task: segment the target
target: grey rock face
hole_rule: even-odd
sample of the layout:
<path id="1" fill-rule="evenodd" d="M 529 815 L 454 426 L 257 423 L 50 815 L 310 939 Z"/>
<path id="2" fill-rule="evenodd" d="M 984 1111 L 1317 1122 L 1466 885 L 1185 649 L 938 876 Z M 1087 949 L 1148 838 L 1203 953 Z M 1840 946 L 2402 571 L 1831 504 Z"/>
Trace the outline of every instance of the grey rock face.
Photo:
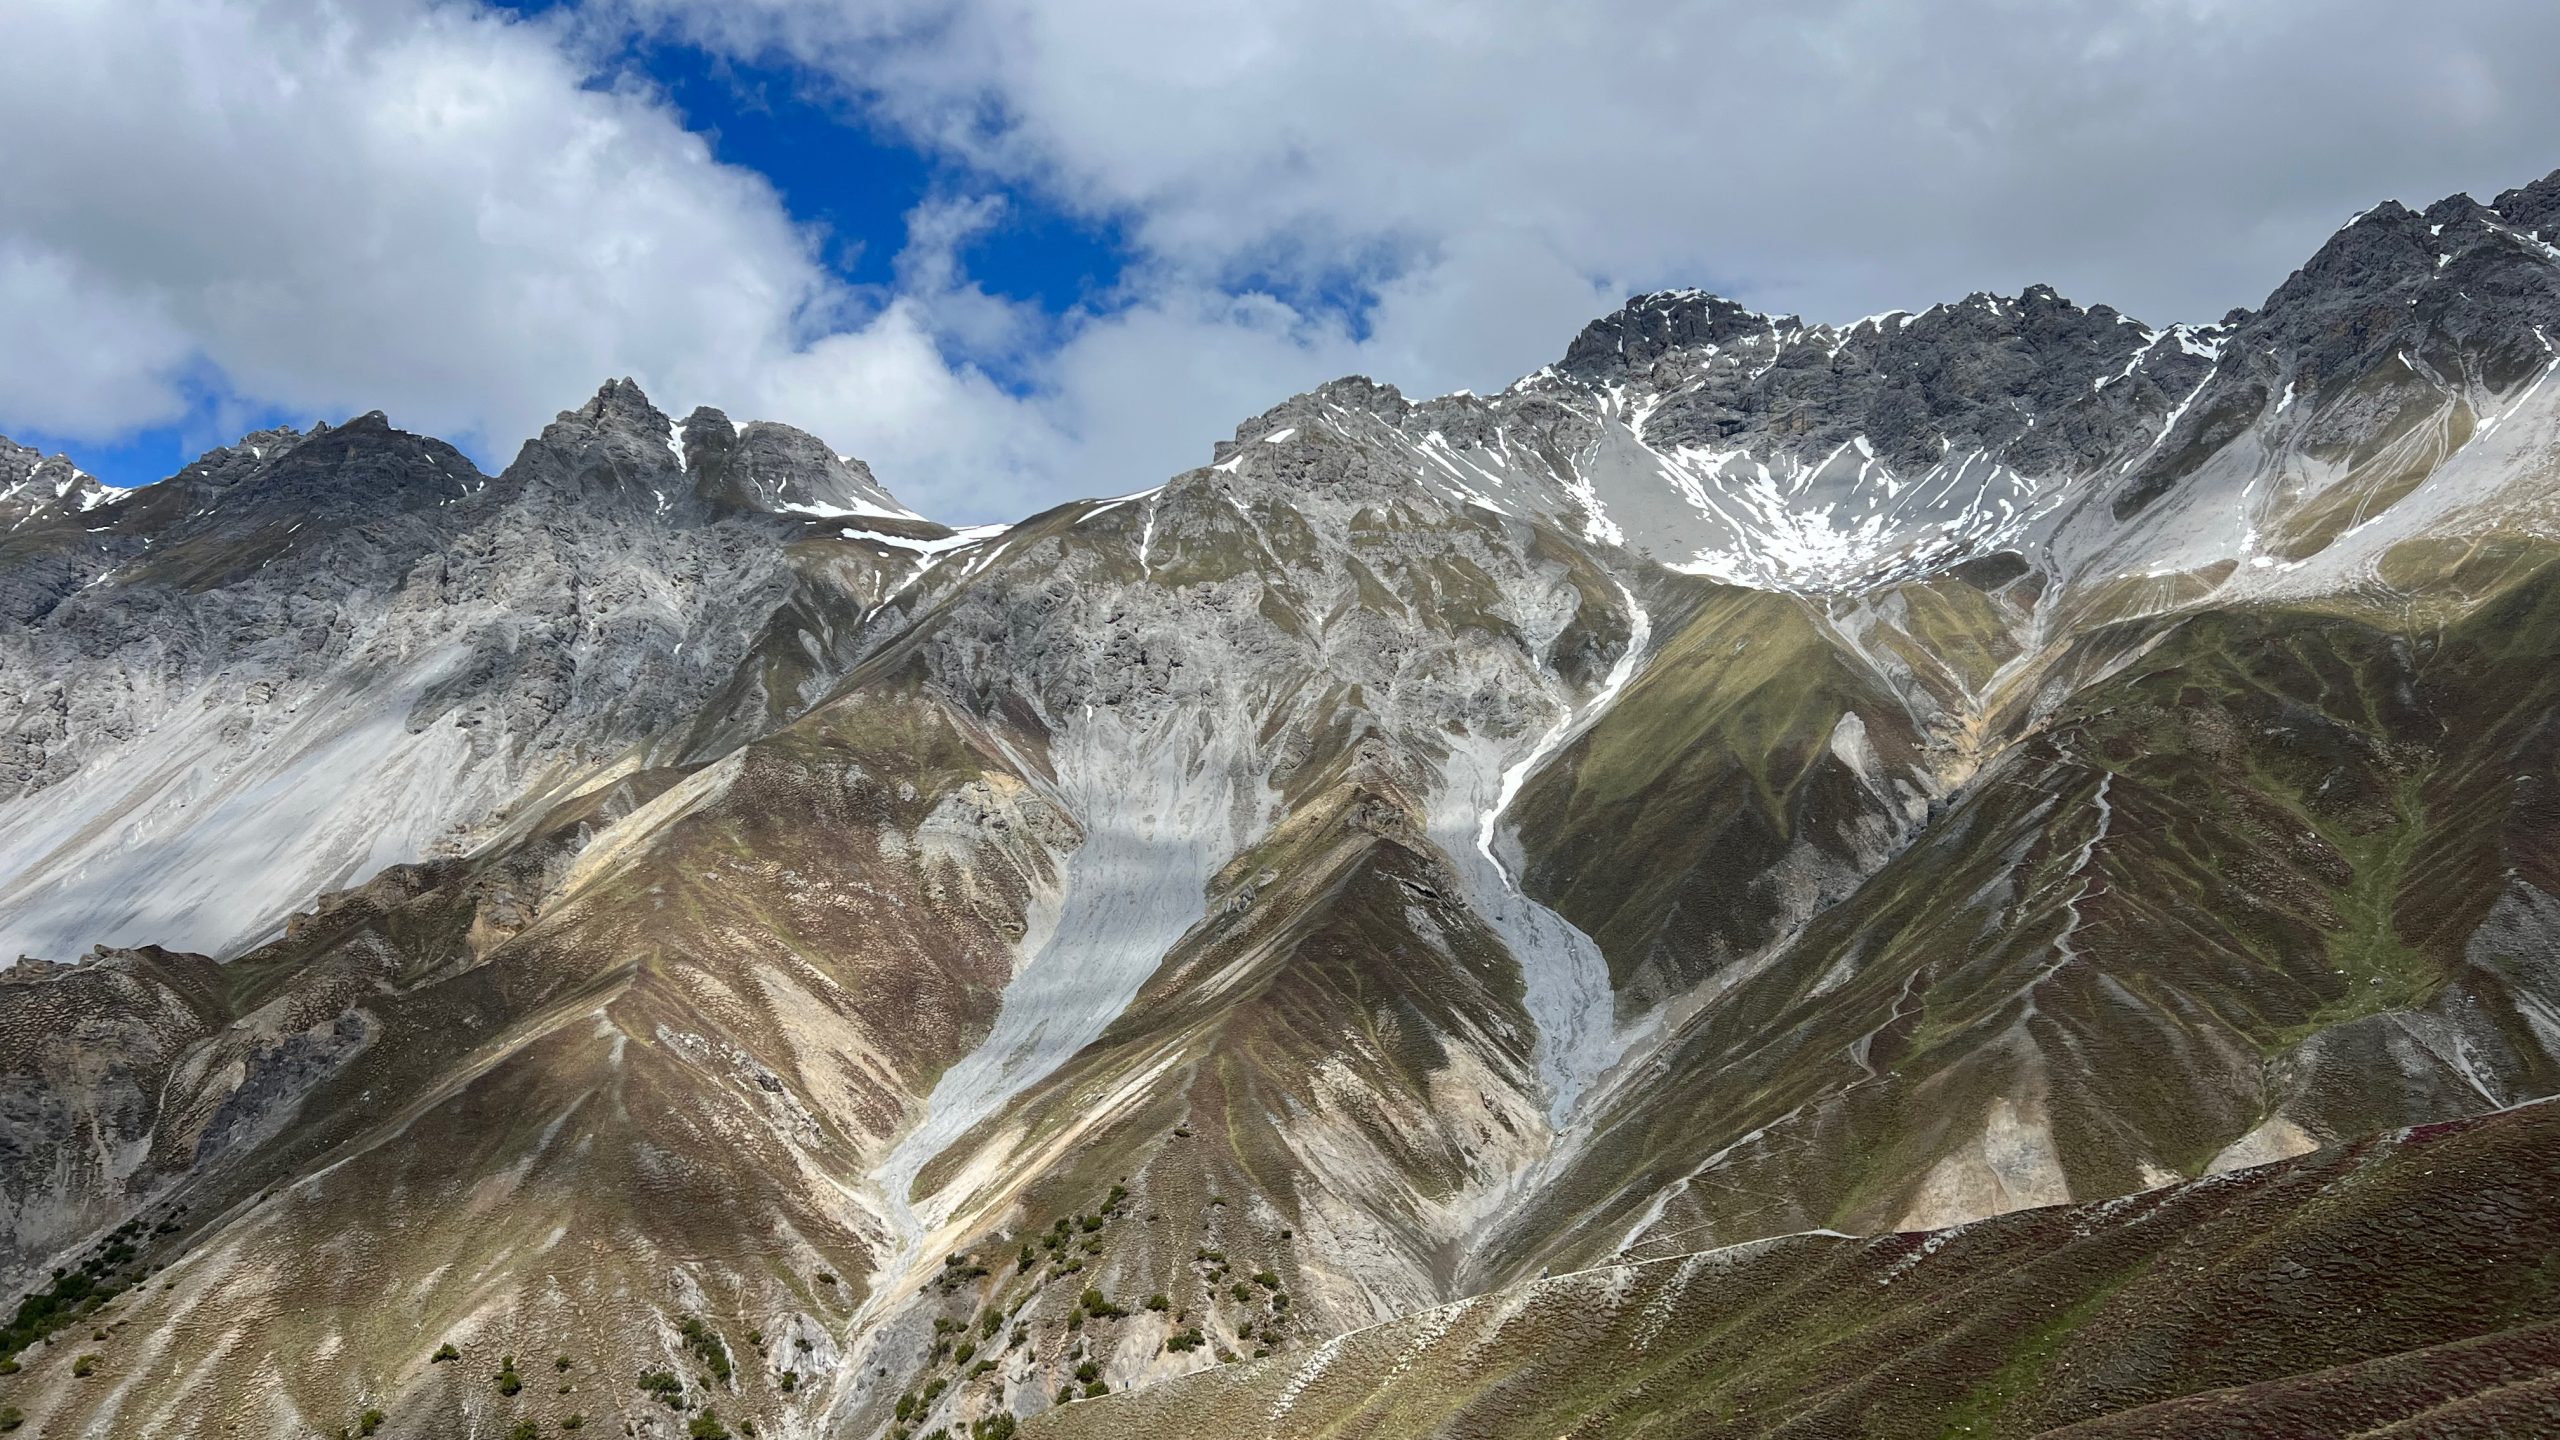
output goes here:
<path id="1" fill-rule="evenodd" d="M 669 443 L 668 421 L 624 381 L 549 426 L 500 477 L 483 476 L 451 447 L 394 430 L 383 417 L 249 437 L 160 484 L 99 506 L 85 528 L 20 536 L 0 577 L 0 605 L 19 620 L 0 641 L 1 839 L 13 862 L 0 886 L 7 927 L 0 950 L 67 956 L 96 943 L 155 940 L 227 955 L 318 894 L 400 861 L 468 846 L 544 785 L 647 741 L 681 745 L 667 724 L 710 703 L 794 586 L 783 543 L 805 523 L 736 501 L 702 499 Z M 792 446 L 797 433 L 770 426 L 753 453 Z"/>

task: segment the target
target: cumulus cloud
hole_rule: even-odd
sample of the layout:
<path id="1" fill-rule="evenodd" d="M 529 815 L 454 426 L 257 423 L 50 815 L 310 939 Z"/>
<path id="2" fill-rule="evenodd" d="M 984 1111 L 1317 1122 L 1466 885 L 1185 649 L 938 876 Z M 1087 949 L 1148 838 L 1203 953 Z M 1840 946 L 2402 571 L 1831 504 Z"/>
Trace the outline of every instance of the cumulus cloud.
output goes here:
<path id="1" fill-rule="evenodd" d="M 1515 234 L 1566 258 L 1584 275 L 1698 280 L 1826 319 L 2043 280 L 2165 318 L 2207 315 L 2258 299 L 2344 216 L 2377 198 L 2514 184 L 2552 168 L 2560 100 L 2541 74 L 2560 33 L 2560 9 L 2521 0 L 2459 0 L 2423 8 L 2392 0 L 1958 0 L 1699 0 L 1671 7 L 1645 0 L 1090 0 L 623 0 L 641 20 L 736 53 L 784 54 L 838 79 L 913 134 L 1085 209 L 1128 219 L 1151 254 L 1210 272 L 1309 270 L 1382 247 L 1403 266 L 1426 267 L 1467 236 Z"/>
<path id="2" fill-rule="evenodd" d="M 20 0 L 0 9 L 0 51 L 23 57 L 0 99 L 0 172 L 0 425 L 103 438 L 173 417 L 201 390 L 314 415 L 381 407 L 496 458 L 606 374 L 632 373 L 666 406 L 703 401 L 805 425 L 868 460 L 915 504 L 963 520 L 1155 483 L 1243 417 L 1332 374 L 1362 370 L 1419 392 L 1498 385 L 1556 355 L 1577 326 L 1633 288 L 1683 282 L 1828 320 L 2040 281 L 2156 319 L 2206 317 L 2258 298 L 2349 212 L 2376 198 L 2498 188 L 2559 164 L 2560 98 L 2539 71 L 2560 40 L 2560 11 L 2532 0 L 2049 0 L 1787 0 L 1583 0 L 1088 0 L 592 0 L 534 24 L 452 0 Z M 880 198 L 908 212 L 908 244 L 885 291 L 844 286 L 762 176 L 720 162 L 646 84 L 614 80 L 614 47 L 635 32 L 798 68 L 951 165 L 959 190 Z M 969 246 L 1024 200 L 1110 222 L 1134 247 L 1117 288 L 1062 316 L 987 289 L 969 274 Z"/>

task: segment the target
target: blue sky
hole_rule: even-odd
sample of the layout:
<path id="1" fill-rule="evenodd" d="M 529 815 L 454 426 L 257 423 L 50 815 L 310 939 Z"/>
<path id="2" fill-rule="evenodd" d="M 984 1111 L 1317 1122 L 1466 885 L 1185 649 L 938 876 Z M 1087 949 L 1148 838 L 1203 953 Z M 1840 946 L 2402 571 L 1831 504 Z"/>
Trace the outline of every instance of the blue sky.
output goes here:
<path id="1" fill-rule="evenodd" d="M 1579 325 L 1641 288 L 1700 284 L 1767 309 L 1832 320 L 2042 282 L 2164 324 L 2256 303 L 2348 215 L 2380 198 L 2493 192 L 2560 166 L 2560 99 L 2541 67 L 2560 46 L 2560 8 L 2517 0 L 2452 0 L 2425 13 L 2394 0 L 1942 0 L 1925 8 L 1879 0 L 1471 0 L 1089 0 L 1073 8 L 1024 0 L 26 0 L 0 9 L 0 51 L 32 58 L 1 92 L 0 334 L 0 429 L 120 483 L 142 483 L 249 429 L 382 410 L 497 467 L 550 416 L 625 373 L 678 413 L 698 403 L 801 425 L 865 460 L 911 504 L 954 522 L 1009 518 L 1073 495 L 1127 493 L 1196 462 L 1238 422 L 1332 375 L 1363 372 L 1418 393 L 1497 388 L 1560 353 Z"/>

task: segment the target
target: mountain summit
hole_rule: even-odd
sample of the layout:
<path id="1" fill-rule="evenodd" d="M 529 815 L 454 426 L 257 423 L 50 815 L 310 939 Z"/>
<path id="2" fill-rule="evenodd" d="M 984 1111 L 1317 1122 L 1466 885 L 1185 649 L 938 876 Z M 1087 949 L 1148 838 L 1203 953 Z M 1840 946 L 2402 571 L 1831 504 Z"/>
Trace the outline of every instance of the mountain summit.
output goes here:
<path id="1" fill-rule="evenodd" d="M 0 1235 L 0 1270 L 18 1294 L 0 1400 L 45 1434 L 1157 1435 L 2156 1434 L 2222 1428 L 2497 1434 L 2560 1406 L 2547 1097 L 2560 1091 L 2560 388 L 2560 175 L 2498 198 L 2360 215 L 2254 311 L 2164 329 L 2036 287 L 1831 327 L 1688 291 L 1636 296 L 1501 394 L 1417 400 L 1356 377 L 1286 400 L 1155 490 L 957 532 L 909 511 L 860 463 L 785 425 L 663 413 L 627 379 L 558 417 L 497 475 L 381 416 L 254 435 L 131 492 L 0 442 L 0 954 Z"/>

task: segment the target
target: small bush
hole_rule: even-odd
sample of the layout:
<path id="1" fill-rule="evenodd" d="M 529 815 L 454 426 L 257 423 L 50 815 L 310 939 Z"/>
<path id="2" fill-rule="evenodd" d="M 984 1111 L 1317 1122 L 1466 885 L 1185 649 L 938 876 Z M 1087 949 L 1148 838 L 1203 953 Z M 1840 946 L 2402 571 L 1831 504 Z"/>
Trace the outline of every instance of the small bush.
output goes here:
<path id="1" fill-rule="evenodd" d="M 15 1431 L 24 1424 L 24 1416 L 20 1409 L 14 1406 L 0 1408 L 0 1432 Z"/>
<path id="2" fill-rule="evenodd" d="M 1078 1381 L 1089 1383 L 1098 1378 L 1100 1371 L 1098 1363 L 1088 1360 L 1076 1366 L 1075 1377 Z"/>
<path id="3" fill-rule="evenodd" d="M 688 1427 L 687 1434 L 690 1440 L 731 1440 L 731 1433 L 717 1417 L 715 1412 L 707 1409 L 692 1419 Z"/>
<path id="4" fill-rule="evenodd" d="M 508 1440 L 540 1440 L 540 1431 L 537 1422 L 528 1419 L 517 1423 L 508 1432 Z"/>
<path id="5" fill-rule="evenodd" d="M 660 1403 L 671 1409 L 680 1409 L 682 1405 L 682 1381 L 670 1371 L 645 1371 L 638 1377 L 637 1388 L 650 1395 Z"/>
<path id="6" fill-rule="evenodd" d="M 1168 1296 L 1160 1292 L 1150 1296 L 1145 1302 L 1145 1306 L 1149 1311 L 1162 1312 L 1169 1310 L 1171 1303 Z"/>
<path id="7" fill-rule="evenodd" d="M 574 1432 L 583 1428 L 586 1422 L 586 1417 L 581 1412 L 573 1412 L 561 1420 L 560 1427 L 564 1432 Z"/>
<path id="8" fill-rule="evenodd" d="M 564 1355 L 555 1358 L 555 1370 L 561 1373 L 566 1373 L 572 1369 L 572 1362 L 569 1357 Z"/>
<path id="9" fill-rule="evenodd" d="M 971 1427 L 970 1440 L 1013 1440 L 1017 1430 L 1017 1423 L 1014 1416 L 1008 1412 L 978 1420 Z"/>
<path id="10" fill-rule="evenodd" d="M 431 1357 L 431 1363 L 444 1363 L 459 1360 L 459 1351 L 450 1343 L 446 1343 L 439 1346 Z"/>
<path id="11" fill-rule="evenodd" d="M 729 1350 L 721 1336 L 698 1317 L 687 1316 L 678 1327 L 688 1348 L 692 1350 L 717 1382 L 725 1385 L 733 1374 Z"/>
<path id="12" fill-rule="evenodd" d="M 1084 1398 L 1097 1398 L 1109 1393 L 1108 1386 L 1101 1382 L 1097 1381 L 1086 1385 L 1083 1392 Z"/>
<path id="13" fill-rule="evenodd" d="M 779 1388 L 785 1394 L 790 1394 L 796 1391 L 799 1381 L 799 1376 L 797 1370 L 785 1370 L 779 1378 Z"/>
<path id="14" fill-rule="evenodd" d="M 82 1354 L 75 1359 L 72 1372 L 75 1377 L 86 1378 L 94 1374 L 100 1358 L 93 1354 Z"/>
<path id="15" fill-rule="evenodd" d="M 369 1408 L 360 1414 L 355 1431 L 360 1436 L 372 1436 L 387 1419 L 386 1413 L 377 1408 Z"/>
<path id="16" fill-rule="evenodd" d="M 512 1397 L 522 1390 L 522 1380 L 516 1369 L 513 1355 L 502 1356 L 501 1367 L 494 1380 L 500 1395 Z"/>

